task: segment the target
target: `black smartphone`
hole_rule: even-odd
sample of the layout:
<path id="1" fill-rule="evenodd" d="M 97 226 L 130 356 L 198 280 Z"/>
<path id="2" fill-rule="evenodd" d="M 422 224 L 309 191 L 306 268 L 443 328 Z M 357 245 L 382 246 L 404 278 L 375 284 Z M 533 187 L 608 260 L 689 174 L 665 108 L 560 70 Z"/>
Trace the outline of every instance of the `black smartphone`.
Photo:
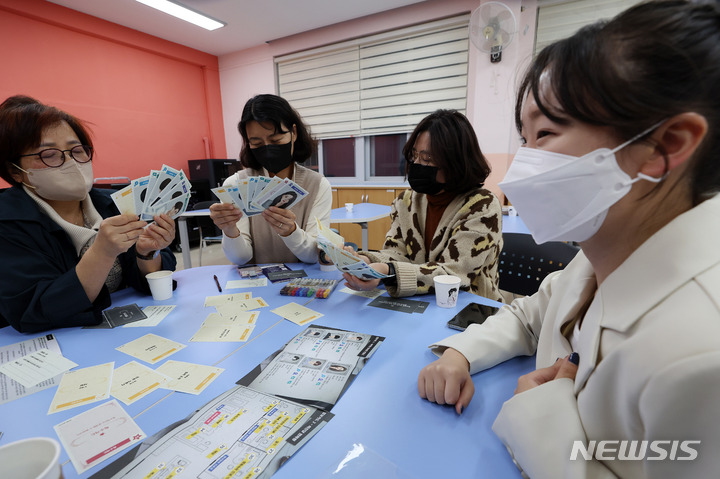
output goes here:
<path id="1" fill-rule="evenodd" d="M 469 325 L 474 323 L 481 324 L 490 316 L 491 316 L 498 312 L 499 308 L 476 303 L 471 303 L 466 306 L 450 320 L 447 322 L 447 326 L 453 329 L 464 331 Z"/>

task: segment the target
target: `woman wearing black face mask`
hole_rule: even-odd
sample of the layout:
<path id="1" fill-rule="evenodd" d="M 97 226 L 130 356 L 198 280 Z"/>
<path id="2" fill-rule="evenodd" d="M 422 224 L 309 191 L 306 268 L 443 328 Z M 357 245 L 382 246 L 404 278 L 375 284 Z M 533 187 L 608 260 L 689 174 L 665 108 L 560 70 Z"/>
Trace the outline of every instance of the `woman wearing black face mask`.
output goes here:
<path id="1" fill-rule="evenodd" d="M 234 204 L 215 204 L 210 207 L 211 217 L 216 225 L 223 231 L 223 251 L 234 264 L 257 263 L 294 262 L 316 263 L 317 259 L 317 227 L 316 216 L 326 227 L 329 221 L 332 197 L 329 181 L 321 175 L 299 164 L 311 157 L 315 149 L 315 142 L 311 137 L 307 127 L 294 109 L 282 98 L 275 95 L 265 94 L 252 97 L 245 105 L 238 128 L 243 140 L 240 159 L 245 169 L 226 179 L 224 186 L 236 185 L 239 180 L 255 176 L 289 178 L 310 193 L 303 200 L 290 208 L 271 206 L 259 214 L 248 218 Z"/>
<path id="2" fill-rule="evenodd" d="M 406 191 L 393 202 L 391 217 L 393 221 L 382 251 L 363 252 L 359 255 L 380 273 L 395 275 L 383 281 L 391 296 L 408 296 L 427 293 L 433 290 L 433 276 L 450 274 L 461 278 L 461 289 L 496 300 L 502 300 L 498 287 L 498 258 L 502 247 L 501 224 L 501 207 L 498 199 L 482 185 L 490 172 L 490 167 L 482 154 L 472 127 L 466 117 L 456 111 L 438 110 L 422 120 L 417 126 L 403 149 L 407 164 L 406 170 L 411 190 Z M 377 287 L 379 280 L 364 281 L 344 273 L 348 286 L 357 290 L 368 290 Z"/>

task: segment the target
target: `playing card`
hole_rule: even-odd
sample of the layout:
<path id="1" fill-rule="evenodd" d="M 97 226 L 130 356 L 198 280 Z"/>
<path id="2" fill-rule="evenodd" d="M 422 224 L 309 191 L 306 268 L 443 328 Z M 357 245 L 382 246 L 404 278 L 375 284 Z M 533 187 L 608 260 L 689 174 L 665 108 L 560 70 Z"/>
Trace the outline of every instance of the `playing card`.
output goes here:
<path id="1" fill-rule="evenodd" d="M 216 188 L 210 190 L 224 203 L 233 203 L 241 209 L 246 216 L 252 216 L 260 213 L 271 206 L 276 206 L 282 208 L 289 208 L 306 196 L 308 192 L 290 179 L 281 179 L 277 177 L 270 178 L 262 176 L 239 179 L 236 186 L 228 186 Z"/>
<path id="2" fill-rule="evenodd" d="M 136 214 L 135 209 L 135 203 L 133 195 L 133 188 L 131 184 L 111 194 L 111 197 L 121 214 Z"/>
<path id="3" fill-rule="evenodd" d="M 173 219 L 186 211 L 190 196 L 191 185 L 182 170 L 176 170 L 163 164 L 163 171 L 151 170 L 150 175 L 133 180 L 130 185 L 112 194 L 111 197 L 121 213 L 132 213 L 138 215 L 143 221 L 152 221 L 154 216 L 161 214 L 169 214 Z"/>
<path id="4" fill-rule="evenodd" d="M 142 209 L 137 211 L 138 214 L 142 214 L 146 209 L 155 197 L 154 198 L 153 193 L 156 189 L 156 185 L 159 179 L 160 171 L 156 170 L 151 170 L 148 179 L 147 187 L 144 199 L 142 203 Z"/>
<path id="5" fill-rule="evenodd" d="M 131 184 L 132 186 L 134 205 L 134 212 L 139 215 L 143 210 L 143 205 L 147 195 L 147 190 L 150 179 L 150 175 L 133 180 Z"/>
<path id="6" fill-rule="evenodd" d="M 171 199 L 168 201 L 157 205 L 148 211 L 147 217 L 144 213 L 141 219 L 146 220 L 152 220 L 153 216 L 164 214 L 166 214 L 173 219 L 177 218 L 181 214 L 186 211 L 190 196 L 190 193 L 186 193 L 176 198 Z"/>

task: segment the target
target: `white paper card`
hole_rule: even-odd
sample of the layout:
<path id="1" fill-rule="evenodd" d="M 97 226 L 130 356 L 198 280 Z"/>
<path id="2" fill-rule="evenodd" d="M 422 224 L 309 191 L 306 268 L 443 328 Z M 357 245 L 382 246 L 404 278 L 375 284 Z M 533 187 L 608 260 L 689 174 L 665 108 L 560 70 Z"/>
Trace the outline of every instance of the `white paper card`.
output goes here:
<path id="1" fill-rule="evenodd" d="M 150 368 L 135 361 L 130 362 L 114 370 L 111 391 L 111 395 L 128 405 L 144 397 L 159 388 L 166 383 L 168 378 Z"/>
<path id="2" fill-rule="evenodd" d="M 142 309 L 143 313 L 148 317 L 146 319 L 125 324 L 123 327 L 149 327 L 156 326 L 168 315 L 173 311 L 176 305 L 151 305 L 153 306 L 148 306 Z"/>
<path id="3" fill-rule="evenodd" d="M 227 294 L 206 297 L 204 305 L 205 307 L 216 306 L 234 302 L 237 301 L 241 301 L 249 299 L 252 297 L 252 293 L 248 292 L 243 293 Z"/>
<path id="4" fill-rule="evenodd" d="M 34 387 L 42 382 L 64 373 L 78 365 L 72 361 L 64 357 L 58 353 L 44 348 L 13 361 L 3 364 L 0 368 L 0 372 L 4 374 L 28 388 Z"/>
<path id="5" fill-rule="evenodd" d="M 217 313 L 210 314 L 203 323 L 200 328 L 190 340 L 194 342 L 243 342 L 248 340 L 255 326 L 258 312 L 240 312 L 233 316 L 225 317 Z"/>
<path id="6" fill-rule="evenodd" d="M 223 316 L 232 316 L 242 311 L 249 311 L 269 306 L 260 296 L 256 298 L 252 298 L 245 300 L 240 300 L 225 304 L 217 305 L 215 307 L 218 313 Z"/>
<path id="7" fill-rule="evenodd" d="M 225 369 L 216 367 L 171 360 L 167 360 L 164 364 L 157 368 L 157 372 L 168 376 L 170 379 L 163 387 L 167 389 L 193 394 L 199 394 Z"/>
<path id="8" fill-rule="evenodd" d="M 235 289 L 251 287 L 262 287 L 267 286 L 267 278 L 258 278 L 254 279 L 233 280 L 227 282 L 225 288 L 228 289 Z"/>
<path id="9" fill-rule="evenodd" d="M 319 318 L 323 316 L 323 314 L 319 313 L 297 303 L 292 302 L 270 311 L 298 325 L 302 325 Z"/>
<path id="10" fill-rule="evenodd" d="M 116 400 L 111 400 L 54 426 L 56 433 L 72 462 L 76 470 L 79 474 L 143 440 L 146 436 L 129 415 L 124 410 Z"/>
<path id="11" fill-rule="evenodd" d="M 40 349 L 46 348 L 59 354 L 61 353 L 57 340 L 53 334 L 45 334 L 45 335 L 6 346 L 0 347 L 0 364 L 6 363 Z M 0 373 L 0 405 L 31 394 L 41 390 L 56 386 L 59 382 L 62 376 L 57 376 L 32 388 L 26 388 L 21 384 Z"/>
<path id="12" fill-rule="evenodd" d="M 114 362 L 111 362 L 68 372 L 63 375 L 47 414 L 50 414 L 99 401 L 109 399 L 113 372 Z"/>
<path id="13" fill-rule="evenodd" d="M 182 344 L 153 334 L 147 334 L 139 338 L 116 348 L 118 350 L 143 361 L 154 364 L 177 352 L 186 346 Z"/>

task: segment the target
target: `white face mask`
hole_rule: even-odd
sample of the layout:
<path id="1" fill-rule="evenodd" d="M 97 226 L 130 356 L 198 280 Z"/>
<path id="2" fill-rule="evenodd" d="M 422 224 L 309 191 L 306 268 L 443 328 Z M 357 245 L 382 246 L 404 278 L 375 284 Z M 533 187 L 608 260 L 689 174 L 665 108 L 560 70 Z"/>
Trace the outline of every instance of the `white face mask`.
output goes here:
<path id="1" fill-rule="evenodd" d="M 630 191 L 632 184 L 642 179 L 656 183 L 662 181 L 664 177 L 656 178 L 640 173 L 633 180 L 620 168 L 615 157 L 616 152 L 658 127 L 661 122 L 637 135 L 614 149 L 601 148 L 579 157 L 525 147 L 519 148 L 504 179 L 499 185 L 515 207 L 538 244 L 550 241 L 585 241 L 594 235 L 602 224 L 610 207 Z"/>
<path id="2" fill-rule="evenodd" d="M 37 195 L 45 199 L 59 201 L 81 201 L 85 199 L 93 184 L 92 162 L 79 163 L 69 157 L 60 167 L 32 169 L 25 170 L 14 164 L 19 169 L 27 174 L 29 183 L 24 185 L 34 189 Z"/>

